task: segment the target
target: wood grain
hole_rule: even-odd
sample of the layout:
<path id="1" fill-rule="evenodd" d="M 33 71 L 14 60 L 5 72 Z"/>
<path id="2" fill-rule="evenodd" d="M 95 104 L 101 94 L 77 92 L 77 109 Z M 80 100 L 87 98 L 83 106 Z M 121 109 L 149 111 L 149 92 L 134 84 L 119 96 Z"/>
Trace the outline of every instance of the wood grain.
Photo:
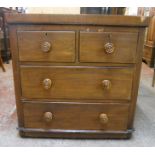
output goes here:
<path id="1" fill-rule="evenodd" d="M 80 62 L 101 62 L 120 63 L 134 63 L 136 62 L 135 55 L 136 55 L 137 41 L 138 34 L 136 33 L 130 33 L 112 32 L 80 32 Z M 104 48 L 105 44 L 110 42 L 114 44 L 114 52 L 110 54 L 106 53 L 105 49 Z M 110 35 L 110 39 L 109 37 Z"/>
<path id="2" fill-rule="evenodd" d="M 139 33 L 138 44 L 137 42 L 138 46 L 136 58 L 138 62 L 137 64 L 136 62 L 136 65 L 133 78 L 133 84 L 132 97 L 132 101 L 130 105 L 129 116 L 128 128 L 131 129 L 133 128 L 134 119 L 136 107 L 138 92 L 140 81 L 141 66 L 142 64 L 142 57 L 144 46 L 144 41 L 145 29 L 143 28 L 139 28 Z"/>
<path id="3" fill-rule="evenodd" d="M 10 33 L 9 32 L 10 36 L 10 44 L 12 57 L 13 61 L 12 60 L 13 70 L 14 86 L 15 92 L 16 106 L 18 118 L 18 126 L 21 127 L 22 127 L 24 123 L 23 118 L 24 120 L 23 111 L 23 104 L 21 104 L 20 99 L 21 95 L 22 91 L 21 93 L 20 77 L 20 71 L 18 57 L 18 52 L 17 39 L 16 32 L 17 30 L 15 26 L 11 26 L 9 27 Z M 23 134 L 22 130 L 21 132 L 21 136 Z"/>
<path id="4" fill-rule="evenodd" d="M 73 31 L 18 31 L 17 35 L 18 37 L 19 56 L 19 60 L 22 61 L 35 61 L 58 62 L 74 62 L 75 60 L 75 32 Z M 50 43 L 51 44 L 51 48 L 49 52 L 43 52 L 41 48 L 42 43 L 46 42 L 45 41 Z"/>
<path id="5" fill-rule="evenodd" d="M 96 130 L 73 130 L 53 129 L 49 129 L 47 133 L 47 131 L 43 129 L 27 128 L 18 128 L 20 134 L 21 132 L 25 134 L 20 135 L 23 137 L 31 137 L 36 138 L 40 137 L 53 138 L 57 138 L 78 139 L 112 139 L 127 139 L 131 138 L 131 133 L 132 135 L 133 130 L 115 131 Z"/>
<path id="6" fill-rule="evenodd" d="M 139 84 L 140 72 L 145 28 L 148 24 L 148 18 L 121 16 L 85 15 L 45 15 L 7 14 L 6 18 L 9 24 L 10 37 L 11 41 L 11 49 L 13 61 L 14 78 L 19 131 L 21 136 L 32 137 L 87 138 L 130 138 L 133 130 L 133 124 Z M 108 39 L 115 47 L 114 53 L 107 55 L 103 48 Z M 100 116 L 104 116 L 102 122 Z M 110 34 L 110 39 L 106 37 Z M 43 42 L 45 46 L 41 46 Z"/>
<path id="7" fill-rule="evenodd" d="M 150 20 L 148 17 L 144 17 L 138 16 L 140 17 L 134 16 L 126 16 L 116 15 L 118 16 L 111 15 L 105 16 L 107 15 L 90 15 L 86 14 L 80 15 L 66 15 L 68 14 L 63 15 L 59 15 L 45 14 L 47 15 L 41 14 L 6 14 L 5 17 L 7 22 L 10 24 L 14 23 L 15 24 L 19 23 L 20 24 L 22 23 L 33 24 L 73 24 L 94 25 L 107 25 L 112 26 L 110 25 L 117 26 L 139 26 L 137 27 L 141 26 L 146 27 L 148 24 Z"/>
<path id="8" fill-rule="evenodd" d="M 21 74 L 22 96 L 30 99 L 47 99 L 45 98 L 53 99 L 57 98 L 58 99 L 125 99 L 130 100 L 131 96 L 132 84 L 133 68 L 113 68 L 91 67 L 87 68 L 83 67 L 63 67 L 59 66 L 55 67 L 35 67 L 21 67 Z M 42 84 L 45 78 L 51 79 L 52 84 L 50 89 L 46 90 Z M 103 80 L 111 80 L 111 87 L 109 90 L 105 89 L 102 83 Z"/>
<path id="9" fill-rule="evenodd" d="M 128 109 L 129 105 L 127 104 L 90 104 L 86 103 L 78 104 L 63 104 L 59 103 L 55 104 L 50 103 L 50 104 L 45 103 L 31 104 L 25 103 L 24 106 L 24 126 L 27 128 L 41 128 L 46 130 L 51 129 L 62 129 L 83 130 L 126 130 L 127 128 L 128 113 Z M 107 114 L 109 120 L 107 124 L 102 124 L 100 121 L 99 117 L 101 113 L 103 113 Z M 44 115 L 47 111 L 52 113 L 52 121 L 47 123 L 44 119 Z"/>

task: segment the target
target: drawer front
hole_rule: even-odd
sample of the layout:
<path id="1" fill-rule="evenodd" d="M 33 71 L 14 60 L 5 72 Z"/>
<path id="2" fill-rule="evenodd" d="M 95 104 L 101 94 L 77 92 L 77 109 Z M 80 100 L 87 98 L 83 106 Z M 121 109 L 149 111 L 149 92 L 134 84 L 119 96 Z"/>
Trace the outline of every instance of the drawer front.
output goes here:
<path id="1" fill-rule="evenodd" d="M 138 35 L 137 33 L 116 32 L 111 32 L 107 33 L 101 32 L 80 32 L 80 62 L 104 62 L 123 63 L 135 63 L 136 59 L 136 51 Z"/>
<path id="2" fill-rule="evenodd" d="M 19 58 L 20 60 L 21 61 L 37 61 L 56 62 L 74 62 L 75 58 L 75 32 L 73 31 L 18 31 L 17 35 L 18 35 Z"/>
<path id="3" fill-rule="evenodd" d="M 93 104 L 85 103 L 79 104 L 73 103 L 75 104 L 69 103 L 55 103 L 25 103 L 24 106 L 24 126 L 27 128 L 33 128 L 54 129 L 63 129 L 84 130 L 127 130 L 128 112 L 129 107 L 128 104 Z"/>
<path id="4" fill-rule="evenodd" d="M 131 96 L 133 70 L 133 68 L 116 68 L 91 67 L 87 68 L 83 67 L 76 67 L 70 66 L 62 67 L 60 66 L 54 67 L 21 67 L 21 80 L 22 92 L 22 96 L 26 98 L 55 99 L 121 99 L 130 100 Z"/>

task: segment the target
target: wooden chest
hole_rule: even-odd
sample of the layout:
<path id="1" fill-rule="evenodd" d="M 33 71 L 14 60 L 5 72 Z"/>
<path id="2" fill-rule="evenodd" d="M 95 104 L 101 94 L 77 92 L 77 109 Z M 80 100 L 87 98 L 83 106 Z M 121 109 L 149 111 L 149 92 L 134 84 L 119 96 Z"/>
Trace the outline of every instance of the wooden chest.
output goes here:
<path id="1" fill-rule="evenodd" d="M 145 43 L 144 44 L 143 60 L 149 67 L 154 68 L 155 64 L 154 60 L 155 62 L 155 13 L 153 10 L 152 14 L 153 13 L 150 18 L 149 26 L 147 30 L 147 34 Z M 151 9 L 155 9 L 155 8 L 153 8 Z M 153 15 L 154 13 L 154 17 Z"/>
<path id="2" fill-rule="evenodd" d="M 155 43 L 146 42 L 144 45 L 143 60 L 149 67 L 154 68 L 155 53 Z"/>
<path id="3" fill-rule="evenodd" d="M 133 123 L 139 83 L 142 54 L 145 29 L 148 23 L 148 19 L 137 17 L 90 15 L 41 15 L 7 14 L 6 18 L 9 24 L 11 43 L 11 47 L 13 62 L 14 78 L 16 97 L 16 101 L 19 127 L 18 128 L 21 136 L 32 137 L 52 137 L 75 138 L 129 138 L 133 130 Z"/>

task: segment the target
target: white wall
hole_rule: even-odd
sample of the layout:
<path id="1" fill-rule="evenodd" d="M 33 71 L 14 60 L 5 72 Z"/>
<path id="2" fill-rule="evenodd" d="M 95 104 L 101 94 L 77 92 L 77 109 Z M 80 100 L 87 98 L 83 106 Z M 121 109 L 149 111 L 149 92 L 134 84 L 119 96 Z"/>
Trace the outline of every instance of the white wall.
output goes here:
<path id="1" fill-rule="evenodd" d="M 131 15 L 136 16 L 137 15 L 138 7 L 129 7 L 125 9 L 127 10 L 126 11 L 125 15 Z"/>
<path id="2" fill-rule="evenodd" d="M 27 7 L 26 9 L 26 13 L 34 13 L 49 14 L 80 14 L 80 7 Z"/>
<path id="3" fill-rule="evenodd" d="M 37 13 L 41 14 L 39 13 L 44 14 L 80 14 L 80 7 L 27 7 L 26 9 L 26 13 Z M 126 12 L 125 14 L 128 15 L 137 15 L 137 11 L 138 7 L 127 7 Z"/>

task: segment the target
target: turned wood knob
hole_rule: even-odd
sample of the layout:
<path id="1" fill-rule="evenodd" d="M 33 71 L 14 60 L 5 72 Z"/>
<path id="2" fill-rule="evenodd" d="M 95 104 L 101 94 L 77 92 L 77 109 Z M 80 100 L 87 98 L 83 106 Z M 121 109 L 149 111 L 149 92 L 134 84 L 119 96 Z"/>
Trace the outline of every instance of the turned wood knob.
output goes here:
<path id="1" fill-rule="evenodd" d="M 99 116 L 100 121 L 103 125 L 104 124 L 108 123 L 108 118 L 107 114 L 101 113 Z"/>
<path id="2" fill-rule="evenodd" d="M 111 82 L 108 80 L 103 80 L 102 83 L 104 89 L 109 90 L 111 87 Z"/>
<path id="3" fill-rule="evenodd" d="M 43 80 L 43 85 L 44 89 L 45 89 L 47 90 L 51 88 L 52 83 L 51 79 L 47 79 L 49 78 Z"/>
<path id="4" fill-rule="evenodd" d="M 50 112 L 45 112 L 44 115 L 44 120 L 47 122 L 51 122 L 53 118 L 53 114 Z"/>
<path id="5" fill-rule="evenodd" d="M 41 48 L 43 52 L 49 52 L 51 48 L 51 43 L 46 41 L 42 43 Z"/>
<path id="6" fill-rule="evenodd" d="M 112 54 L 114 52 L 115 48 L 113 43 L 109 43 L 109 42 L 105 44 L 104 47 L 106 53 L 108 54 Z"/>

